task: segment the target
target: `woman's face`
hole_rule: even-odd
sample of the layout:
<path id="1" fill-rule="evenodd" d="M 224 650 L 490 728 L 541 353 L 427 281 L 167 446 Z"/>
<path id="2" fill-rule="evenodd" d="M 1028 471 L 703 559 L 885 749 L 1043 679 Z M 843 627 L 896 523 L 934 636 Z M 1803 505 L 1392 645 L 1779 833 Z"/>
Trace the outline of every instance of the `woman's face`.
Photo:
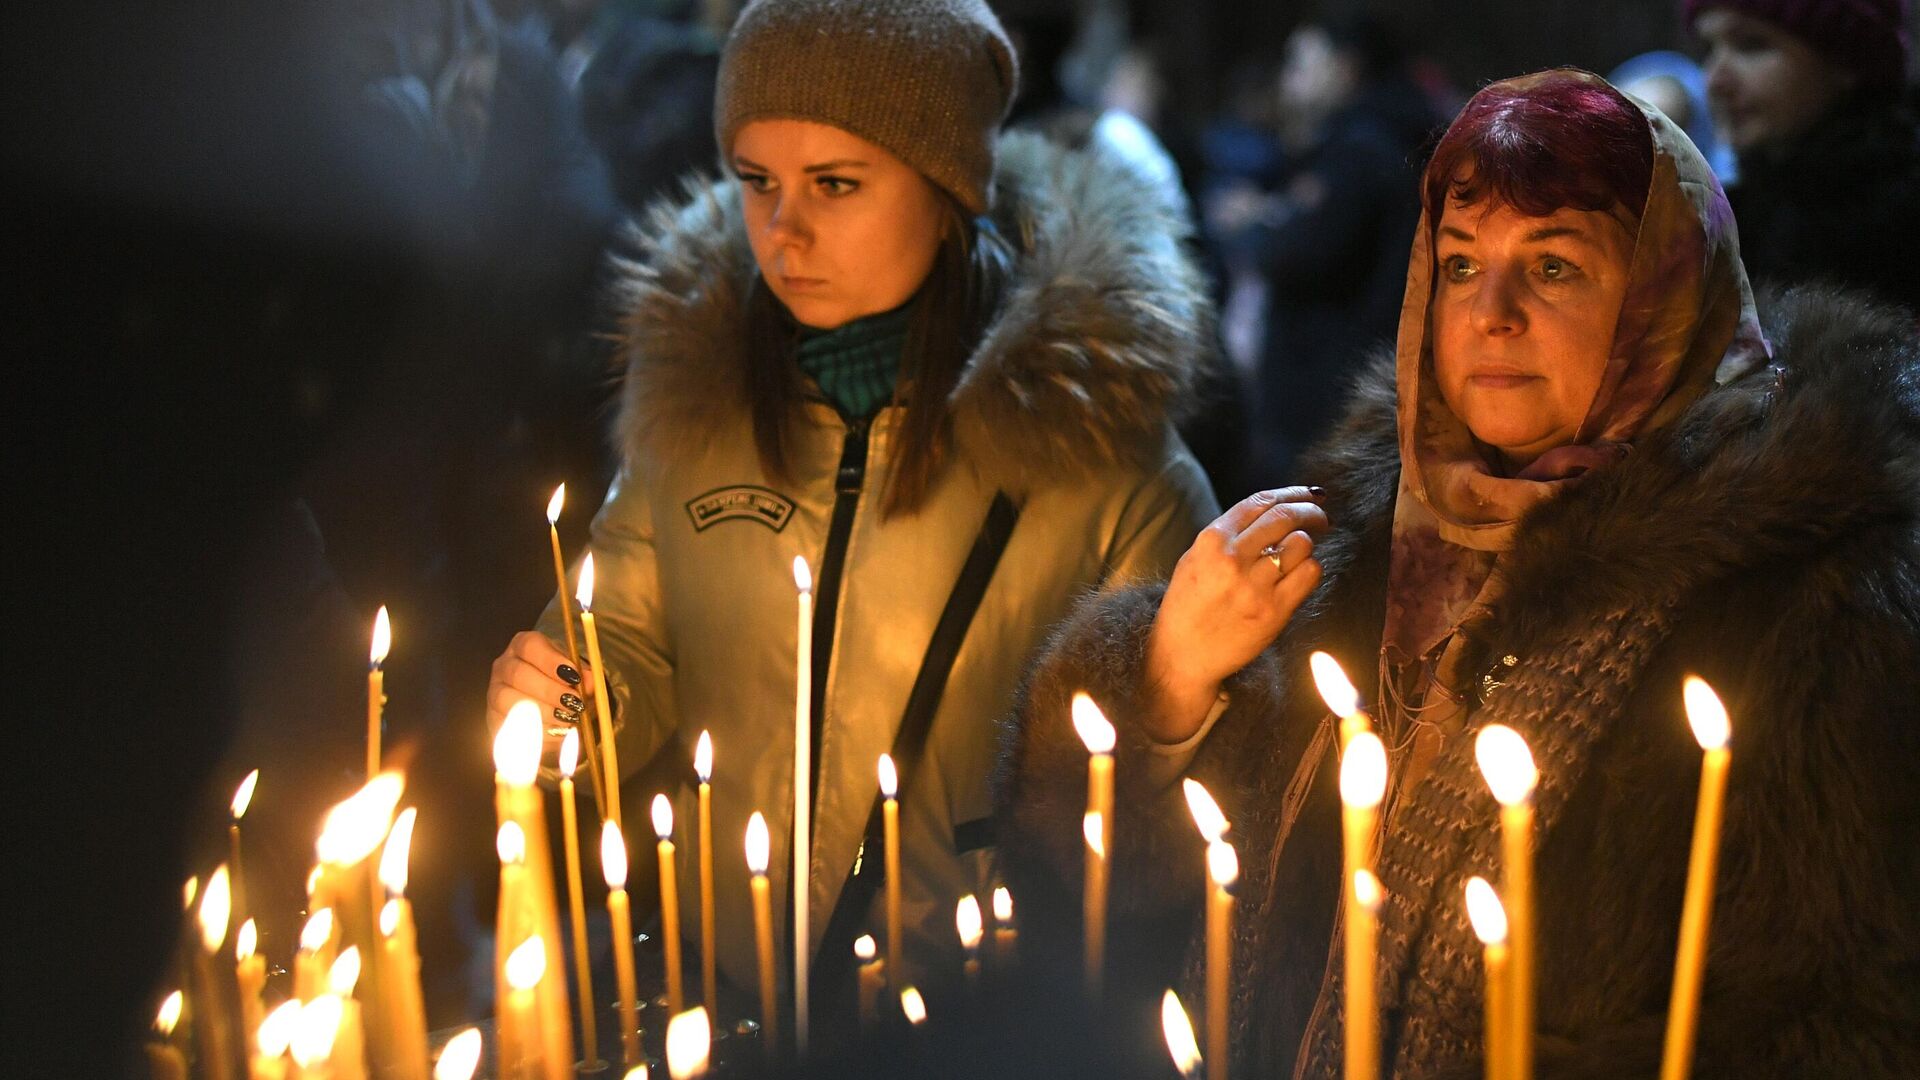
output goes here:
<path id="1" fill-rule="evenodd" d="M 1858 81 L 1852 73 L 1824 58 L 1803 41 L 1770 22 L 1725 8 L 1712 8 L 1699 14 L 1693 28 L 1706 46 L 1707 95 L 1717 131 L 1737 153 L 1789 139 L 1813 127 Z"/>
<path id="2" fill-rule="evenodd" d="M 907 301 L 927 277 L 942 238 L 944 205 L 934 185 L 889 152 L 840 128 L 801 120 L 773 119 L 750 122 L 735 135 L 732 159 L 753 254 L 765 283 L 803 325 L 828 330 L 865 316 L 891 310 Z"/>
<path id="3" fill-rule="evenodd" d="M 1437 229 L 1435 284 L 1430 308 L 1434 369 L 1443 399 L 1478 440 L 1498 450 L 1511 468 L 1521 468 L 1546 451 L 1570 443 L 1590 409 L 1607 366 L 1615 325 L 1628 284 L 1633 238 L 1618 216 L 1604 212 L 1563 209 L 1545 217 L 1528 216 L 1505 206 L 1455 206 L 1450 199 Z"/>

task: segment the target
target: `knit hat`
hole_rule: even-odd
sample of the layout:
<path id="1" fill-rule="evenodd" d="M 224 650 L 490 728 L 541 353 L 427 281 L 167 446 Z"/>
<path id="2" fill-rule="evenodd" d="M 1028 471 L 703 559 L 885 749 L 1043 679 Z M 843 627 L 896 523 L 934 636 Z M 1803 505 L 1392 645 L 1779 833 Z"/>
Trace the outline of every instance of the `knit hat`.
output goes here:
<path id="1" fill-rule="evenodd" d="M 1910 42 L 1905 21 L 1905 0 L 1684 0 L 1684 20 L 1690 28 L 1701 12 L 1722 7 L 1770 22 L 1802 41 L 1827 58 L 1857 72 L 1865 88 L 1898 94 L 1903 83 Z"/>
<path id="2" fill-rule="evenodd" d="M 715 130 L 718 147 L 727 155 L 740 128 L 752 120 L 778 118 L 814 121 L 843 129 L 884 148 L 953 195 L 976 216 L 987 212 L 993 167 L 995 135 L 1010 106 L 1017 82 L 1017 65 L 1011 43 L 985 0 L 754 0 L 741 12 L 725 44 L 716 88 Z"/>

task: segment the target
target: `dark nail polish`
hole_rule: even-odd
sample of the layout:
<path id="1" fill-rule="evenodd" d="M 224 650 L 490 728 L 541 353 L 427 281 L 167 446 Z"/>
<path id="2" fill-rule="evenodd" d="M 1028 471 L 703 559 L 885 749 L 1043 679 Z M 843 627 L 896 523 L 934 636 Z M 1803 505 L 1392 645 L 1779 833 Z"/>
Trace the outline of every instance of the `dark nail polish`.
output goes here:
<path id="1" fill-rule="evenodd" d="M 568 693 L 563 693 L 559 699 L 563 708 L 578 714 L 583 708 L 584 704 L 583 699 L 578 696 Z"/>
<path id="2" fill-rule="evenodd" d="M 570 664 L 562 663 L 557 666 L 556 673 L 562 680 L 575 687 L 580 687 L 582 680 L 580 673 Z"/>
<path id="3" fill-rule="evenodd" d="M 1316 486 L 1309 486 L 1308 491 L 1315 499 L 1323 499 L 1327 496 L 1327 491 L 1324 487 Z"/>
<path id="4" fill-rule="evenodd" d="M 557 707 L 551 712 L 555 719 L 564 724 L 571 725 L 577 725 L 581 719 L 581 714 L 577 711 L 570 711 Z"/>

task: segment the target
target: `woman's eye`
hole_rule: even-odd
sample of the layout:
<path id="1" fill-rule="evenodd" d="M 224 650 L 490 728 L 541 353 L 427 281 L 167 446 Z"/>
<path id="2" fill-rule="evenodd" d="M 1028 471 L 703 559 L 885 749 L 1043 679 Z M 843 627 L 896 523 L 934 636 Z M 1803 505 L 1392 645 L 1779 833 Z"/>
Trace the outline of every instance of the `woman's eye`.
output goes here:
<path id="1" fill-rule="evenodd" d="M 739 181 L 755 192 L 764 192 L 770 189 L 771 183 L 770 178 L 764 174 L 746 173 L 738 173 Z"/>
<path id="2" fill-rule="evenodd" d="M 1547 257 L 1540 263 L 1540 272 L 1543 278 L 1550 281 L 1564 280 L 1573 276 L 1575 269 L 1571 263 L 1556 257 Z"/>
<path id="3" fill-rule="evenodd" d="M 1445 258 L 1442 263 L 1443 273 L 1448 280 L 1454 282 L 1462 282 L 1472 275 L 1472 264 L 1466 257 L 1456 255 Z"/>
<path id="4" fill-rule="evenodd" d="M 829 196 L 836 196 L 849 194 L 858 188 L 858 182 L 849 179 L 833 176 L 821 176 L 818 181 L 822 191 Z"/>

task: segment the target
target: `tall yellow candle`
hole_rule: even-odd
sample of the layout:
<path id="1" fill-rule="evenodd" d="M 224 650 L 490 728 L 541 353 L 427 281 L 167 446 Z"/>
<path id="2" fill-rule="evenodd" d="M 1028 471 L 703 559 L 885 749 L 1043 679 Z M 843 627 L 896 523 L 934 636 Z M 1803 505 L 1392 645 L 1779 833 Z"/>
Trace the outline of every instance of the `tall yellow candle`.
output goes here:
<path id="1" fill-rule="evenodd" d="M 303 927 L 294 961 L 294 999 L 304 1003 L 313 1000 L 324 990 L 325 974 L 334 957 L 335 924 L 332 908 L 320 908 L 312 913 Z"/>
<path id="2" fill-rule="evenodd" d="M 670 1014 L 677 1015 L 684 1010 L 678 894 L 674 860 L 675 846 L 671 839 L 673 828 L 673 812 L 671 803 L 664 794 L 656 794 L 651 807 L 652 822 L 656 834 L 662 911 L 662 933 Z"/>
<path id="3" fill-rule="evenodd" d="M 603 820 L 621 823 L 620 785 L 621 780 L 615 744 L 607 677 L 603 662 L 592 608 L 595 583 L 594 559 L 589 551 L 583 558 L 576 589 L 583 635 L 586 641 L 594 685 L 595 710 L 599 729 L 602 811 Z"/>
<path id="4" fill-rule="evenodd" d="M 237 1051 L 229 981 L 222 976 L 221 950 L 227 937 L 230 914 L 229 870 L 223 863 L 210 876 L 201 896 L 198 918 L 202 947 L 197 956 L 193 1024 L 200 1050 L 198 1058 L 202 1074 L 210 1080 L 228 1080 L 233 1074 Z"/>
<path id="5" fill-rule="evenodd" d="M 251 918 L 242 923 L 236 935 L 235 953 L 240 1022 L 240 1031 L 243 1035 L 256 1031 L 265 1018 L 262 997 L 266 981 L 265 957 L 257 951 L 257 929 L 255 921 Z"/>
<path id="6" fill-rule="evenodd" d="M 1508 1040 L 1505 1034 L 1510 1028 L 1507 997 L 1510 984 L 1508 973 L 1508 925 L 1505 911 L 1493 887 L 1483 878 L 1474 875 L 1466 884 L 1465 893 L 1469 919 L 1475 934 L 1482 943 L 1485 984 L 1484 1003 L 1484 1073 L 1486 1080 L 1508 1080 L 1510 1070 L 1505 1058 Z"/>
<path id="7" fill-rule="evenodd" d="M 1377 904 L 1377 883 L 1369 895 L 1368 884 L 1375 882 L 1372 872 L 1372 846 L 1380 804 L 1384 796 L 1388 769 L 1385 747 L 1377 735 L 1363 730 L 1350 739 L 1341 758 L 1340 791 L 1343 807 L 1343 878 L 1345 1006 L 1345 1075 L 1348 1080 L 1374 1080 L 1379 1074 L 1380 1047 L 1375 996 L 1375 920 L 1370 898 Z"/>
<path id="8" fill-rule="evenodd" d="M 587 949 L 582 873 L 575 787 L 573 779 L 579 760 L 580 742 L 579 729 L 570 729 L 564 737 L 558 754 L 559 790 L 563 821 L 563 833 L 576 984 L 580 1003 L 581 1054 L 584 1062 L 591 1065 L 600 1063 L 597 1040 L 595 998 L 592 988 L 590 957 Z"/>
<path id="9" fill-rule="evenodd" d="M 564 557 L 557 531 L 557 522 L 565 502 L 565 484 L 561 483 L 553 492 L 546 509 L 552 557 L 557 585 L 557 596 L 560 606 L 569 662 L 577 673 L 581 668 L 581 656 L 575 631 L 572 601 L 568 593 Z M 581 732 L 590 785 L 597 806 L 604 807 L 603 782 L 600 772 L 601 760 L 592 724 L 581 723 L 575 727 Z M 596 1051 L 590 1047 L 586 1052 L 589 1060 L 595 1060 Z"/>
<path id="10" fill-rule="evenodd" d="M 341 1013 L 328 1063 L 336 1080 L 366 1080 L 366 1042 L 362 1005 L 352 996 L 361 975 L 360 951 L 356 946 L 345 949 L 335 961 L 329 973 L 329 996 L 339 1000 Z"/>
<path id="11" fill-rule="evenodd" d="M 1230 985 L 1233 908 L 1232 889 L 1237 881 L 1239 869 L 1236 850 L 1222 839 L 1208 846 L 1209 888 L 1206 919 L 1206 1003 L 1208 1075 L 1211 1080 L 1222 1080 L 1229 1075 L 1229 1025 L 1231 1013 Z"/>
<path id="12" fill-rule="evenodd" d="M 1163 993 L 1161 1011 L 1162 1031 L 1171 1058 L 1177 1070 L 1183 1078 L 1193 1077 L 1204 1061 L 1188 1015 L 1172 988 Z"/>
<path id="13" fill-rule="evenodd" d="M 1661 1067 L 1661 1080 L 1682 1080 L 1689 1075 L 1694 1052 L 1700 993 L 1712 907 L 1715 872 L 1730 752 L 1730 722 L 1724 706 L 1708 684 L 1694 675 L 1684 681 L 1683 694 L 1690 725 L 1704 752 L 1679 939 Z"/>
<path id="14" fill-rule="evenodd" d="M 250 806 L 260 774 L 259 769 L 253 769 L 239 784 L 230 803 L 230 823 L 229 828 L 230 856 L 229 860 L 232 895 L 232 909 L 231 918 L 235 932 L 249 918 L 241 854 L 241 822 Z"/>
<path id="15" fill-rule="evenodd" d="M 1331 655 L 1320 651 L 1315 651 L 1309 657 L 1310 669 L 1320 695 L 1334 714 L 1340 718 L 1340 747 L 1343 752 L 1354 735 L 1371 729 L 1370 719 L 1359 705 L 1358 693 L 1340 665 Z"/>
<path id="16" fill-rule="evenodd" d="M 387 1080 L 426 1080 L 428 1064 L 428 1045 L 417 946 L 417 933 L 406 891 L 409 878 L 409 858 L 417 811 L 409 806 L 397 816 L 379 863 L 379 878 L 388 896 L 378 918 L 381 963 L 378 969 L 383 984 L 377 992 L 381 1015 L 375 1018 L 375 1027 L 382 1035 L 375 1041 L 382 1059 L 375 1066 Z"/>
<path id="17" fill-rule="evenodd" d="M 603 821 L 601 843 L 601 867 L 609 891 L 608 907 L 612 929 L 617 984 L 620 998 L 619 1012 L 624 1066 L 630 1068 L 642 1062 L 634 963 L 632 950 L 633 940 L 629 899 L 625 889 L 628 871 L 628 859 L 624 838 L 617 822 Z"/>
<path id="18" fill-rule="evenodd" d="M 383 665 L 390 647 L 391 637 L 390 622 L 387 609 L 384 605 L 378 609 L 373 628 L 368 679 L 366 773 L 369 780 L 379 774 L 382 757 L 382 739 L 383 711 L 385 699 Z"/>
<path id="19" fill-rule="evenodd" d="M 375 924 L 379 902 L 379 885 L 371 856 L 379 849 L 391 826 L 405 782 L 399 773 L 390 771 L 377 775 L 353 795 L 327 811 L 315 850 L 322 869 L 316 888 L 315 903 L 332 907 L 340 942 L 362 947 L 363 957 L 376 945 Z"/>
<path id="20" fill-rule="evenodd" d="M 1505 1058 L 1515 1080 L 1526 1080 L 1532 1075 L 1534 996 L 1534 925 L 1532 871 L 1533 794 L 1540 778 L 1526 741 L 1511 728 L 1495 724 L 1484 726 L 1476 739 L 1476 757 L 1487 782 L 1501 808 L 1502 894 L 1509 923 L 1509 994 L 1510 1030 Z"/>
<path id="21" fill-rule="evenodd" d="M 1113 782 L 1113 751 L 1116 741 L 1116 731 L 1087 693 L 1075 693 L 1070 710 L 1075 728 L 1089 752 L 1088 802 L 1082 828 L 1087 842 L 1083 899 L 1084 947 L 1084 976 L 1088 995 L 1097 999 L 1103 992 L 1109 854 L 1111 849 Z"/>
<path id="22" fill-rule="evenodd" d="M 176 989 L 164 999 L 157 1013 L 154 1028 L 157 1038 L 146 1046 L 150 1080 L 187 1080 L 185 1057 L 177 1046 L 173 1044 L 172 1037 L 184 1009 L 184 994 Z"/>
<path id="23" fill-rule="evenodd" d="M 344 1012 L 344 1004 L 340 998 L 330 993 L 323 993 L 301 1007 L 297 1016 L 289 1047 L 296 1067 L 295 1080 L 334 1080 L 332 1058 Z"/>
<path id="24" fill-rule="evenodd" d="M 956 906 L 956 928 L 965 953 L 963 972 L 970 988 L 977 987 L 980 970 L 979 950 L 984 931 L 982 911 L 976 897 L 972 893 L 961 897 Z"/>
<path id="25" fill-rule="evenodd" d="M 792 938 L 796 1052 L 804 1055 L 808 1043 L 811 936 L 810 912 L 811 802 L 813 777 L 811 700 L 812 686 L 812 626 L 814 611 L 811 570 L 804 558 L 796 556 L 792 565 L 797 593 L 797 631 L 792 834 Z"/>
<path id="26" fill-rule="evenodd" d="M 511 706 L 494 741 L 497 816 L 501 823 L 519 826 L 525 871 L 515 878 L 503 864 L 501 903 L 496 922 L 496 942 L 538 939 L 549 953 L 541 969 L 551 976 L 536 980 L 534 991 L 540 1021 L 532 1034 L 544 1044 L 531 1058 L 552 1071 L 555 1080 L 570 1076 L 574 1060 L 571 1011 L 562 961 L 558 910 L 543 798 L 536 787 L 545 729 L 540 707 L 525 699 Z M 496 1001 L 507 995 L 505 966 L 496 972 Z"/>
<path id="27" fill-rule="evenodd" d="M 857 1005 L 859 1025 L 863 1031 L 872 1029 L 878 1023 L 878 1002 L 885 983 L 884 961 L 878 955 L 877 945 L 871 935 L 862 935 L 854 942 L 853 949 L 858 962 L 857 977 Z"/>
<path id="28" fill-rule="evenodd" d="M 536 934 L 516 946 L 507 956 L 504 966 L 508 991 L 500 1008 L 503 1029 L 526 1033 L 531 1037 L 515 1039 L 510 1045 L 503 1035 L 500 1044 L 500 1073 L 503 1080 L 526 1080 L 554 1076 L 571 1076 L 572 1062 L 563 1063 L 564 1069 L 556 1070 L 544 1056 L 545 1047 L 537 1032 L 542 1021 L 537 989 L 547 974 L 547 946 Z"/>
<path id="29" fill-rule="evenodd" d="M 710 733 L 703 730 L 697 742 L 694 763 L 698 779 L 697 826 L 699 845 L 699 881 L 701 916 L 701 959 L 703 1002 L 709 1016 L 717 1016 L 716 993 L 717 989 L 715 911 L 713 879 L 712 802 L 711 780 L 713 763 L 713 753 Z"/>
<path id="30" fill-rule="evenodd" d="M 994 939 L 995 943 L 995 963 L 1003 968 L 1011 969 L 1017 963 L 1017 927 L 1014 920 L 1014 908 L 1011 894 L 1005 886 L 999 886 L 994 889 L 992 896 L 992 908 L 995 919 Z"/>
<path id="31" fill-rule="evenodd" d="M 883 754 L 879 757 L 878 770 L 879 788 L 883 797 L 883 843 L 885 887 L 884 913 L 887 939 L 887 968 L 897 979 L 903 970 L 901 956 L 903 947 L 898 790 L 898 778 L 895 763 L 889 754 Z"/>
<path id="32" fill-rule="evenodd" d="M 299 1027 L 302 1004 L 297 1000 L 289 1000 L 282 1003 L 266 1015 L 259 1026 L 255 1038 L 255 1048 L 250 1064 L 250 1080 L 286 1080 L 290 1063 L 287 1058 L 292 1039 Z"/>
<path id="33" fill-rule="evenodd" d="M 774 1060 L 778 1052 L 778 1016 L 770 893 L 767 871 L 770 859 L 770 839 L 764 816 L 755 810 L 750 817 L 745 836 L 745 856 L 749 871 L 757 956 L 762 1046 L 767 1061 Z"/>

